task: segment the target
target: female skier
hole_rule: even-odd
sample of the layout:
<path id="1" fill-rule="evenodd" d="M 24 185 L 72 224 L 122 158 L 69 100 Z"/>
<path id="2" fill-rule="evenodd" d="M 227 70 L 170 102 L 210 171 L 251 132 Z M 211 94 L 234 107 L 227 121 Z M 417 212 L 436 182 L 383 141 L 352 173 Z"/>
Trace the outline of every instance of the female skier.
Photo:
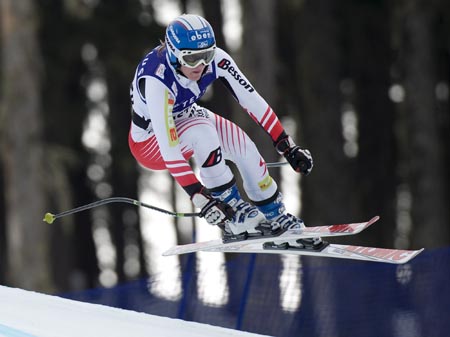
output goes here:
<path id="1" fill-rule="evenodd" d="M 282 229 L 300 228 L 304 226 L 302 220 L 286 212 L 277 184 L 270 176 L 265 163 L 254 143 L 240 127 L 228 120 L 197 104 L 213 81 L 220 79 L 243 108 L 270 136 L 278 153 L 284 156 L 294 170 L 305 175 L 309 174 L 313 166 L 313 161 L 309 151 L 296 146 L 291 138 L 286 133 L 276 114 L 265 100 L 261 97 L 230 56 L 217 46 L 212 28 L 202 16 L 185 14 L 172 21 L 166 29 L 165 40 L 142 59 L 138 66 L 131 85 L 132 121 L 129 136 L 129 144 L 132 154 L 141 165 L 152 170 L 167 170 L 189 195 L 192 201 L 209 224 L 220 226 L 224 233 L 224 238 L 244 238 L 248 236 L 274 233 Z M 235 162 L 243 181 L 243 187 L 251 202 L 242 199 L 226 159 Z M 200 180 L 194 173 L 188 160 L 192 157 L 199 169 Z"/>

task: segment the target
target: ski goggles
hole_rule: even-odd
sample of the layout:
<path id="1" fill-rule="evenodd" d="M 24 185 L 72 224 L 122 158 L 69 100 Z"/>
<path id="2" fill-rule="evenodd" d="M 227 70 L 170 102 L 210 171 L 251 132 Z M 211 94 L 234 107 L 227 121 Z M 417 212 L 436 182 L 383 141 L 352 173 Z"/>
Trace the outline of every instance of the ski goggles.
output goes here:
<path id="1" fill-rule="evenodd" d="M 180 64 L 189 68 L 196 68 L 199 64 L 203 63 L 205 66 L 210 64 L 214 58 L 216 46 L 214 45 L 206 49 L 200 50 L 181 50 L 179 56 L 179 60 Z"/>

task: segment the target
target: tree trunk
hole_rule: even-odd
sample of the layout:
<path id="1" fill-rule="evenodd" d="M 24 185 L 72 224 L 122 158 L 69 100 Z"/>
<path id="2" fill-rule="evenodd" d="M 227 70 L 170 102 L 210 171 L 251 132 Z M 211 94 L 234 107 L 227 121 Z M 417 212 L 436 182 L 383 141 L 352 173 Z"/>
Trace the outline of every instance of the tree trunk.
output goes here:
<path id="1" fill-rule="evenodd" d="M 349 76 L 354 80 L 354 90 L 352 94 L 357 118 L 358 135 L 357 136 L 358 150 L 356 158 L 357 168 L 355 178 L 359 203 L 354 215 L 355 220 L 367 218 L 376 215 L 381 215 L 380 224 L 373 230 L 358 237 L 354 241 L 363 239 L 365 244 L 389 247 L 393 247 L 396 218 L 395 207 L 396 187 L 397 183 L 396 156 L 396 140 L 394 136 L 395 116 L 393 104 L 388 95 L 388 89 L 390 85 L 390 69 L 392 64 L 391 49 L 391 36 L 388 1 L 367 2 L 351 1 L 350 6 L 345 12 L 348 18 L 346 21 L 349 26 L 346 42 L 350 53 L 348 60 Z M 380 25 L 381 20 L 387 20 L 386 24 Z"/>
<path id="2" fill-rule="evenodd" d="M 276 22 L 276 1 L 270 0 L 253 0 L 242 2 L 243 10 L 243 31 L 241 55 L 241 61 L 238 65 L 246 76 L 250 81 L 258 92 L 276 112 L 275 101 L 277 97 L 276 80 L 277 62 L 275 50 L 276 46 L 275 40 Z M 271 139 L 262 128 L 254 127 L 254 121 L 244 114 L 241 109 L 234 118 L 246 131 L 252 140 L 256 143 L 259 150 L 267 162 L 280 158 L 273 147 Z"/>
<path id="3" fill-rule="evenodd" d="M 340 34 L 337 13 L 340 4 L 333 0 L 306 1 L 299 11 L 298 19 L 293 23 L 292 34 L 296 37 L 297 49 L 295 71 L 300 90 L 297 103 L 300 112 L 296 118 L 299 125 L 298 144 L 302 147 L 310 150 L 314 159 L 314 167 L 310 175 L 302 178 L 302 215 L 307 225 L 317 225 L 350 220 L 352 205 L 352 173 L 349 159 L 345 155 L 343 149 L 344 142 L 341 121 L 341 96 L 339 90 L 341 63 L 339 46 Z M 331 269 L 327 267 L 332 262 L 326 259 L 320 260 L 302 258 L 303 276 L 302 278 L 305 304 L 314 303 L 310 309 L 314 317 L 322 317 L 336 311 L 337 306 L 332 295 L 336 292 L 336 287 L 331 281 Z M 312 323 L 312 328 L 317 336 L 328 336 L 330 331 L 335 331 L 336 322 L 330 314 L 330 319 L 316 324 Z M 301 315 L 297 314 L 293 324 L 301 327 Z M 328 271 L 318 275 L 314 272 L 318 267 Z M 323 284 L 328 285 L 324 289 Z"/>
<path id="4" fill-rule="evenodd" d="M 6 269 L 5 267 L 7 262 L 6 257 L 6 227 L 5 208 L 5 204 L 4 193 L 0 193 L 0 284 L 5 284 L 5 279 Z M 0 165 L 0 191 L 5 191 L 3 165 Z M 0 121 L 2 117 L 2 108 L 3 93 L 0 89 Z M 0 149 L 4 149 L 3 142 L 4 138 L 0 136 Z M 0 135 L 4 132 L 2 128 L 4 124 L 0 122 Z M 0 46 L 4 45 L 3 44 L 3 37 L 0 33 Z M 2 27 L 3 18 L 0 13 L 0 27 Z M 0 51 L 0 64 L 2 64 L 2 60 L 3 56 Z M 2 77 L 2 68 L 0 65 L 0 80 Z"/>
<path id="5" fill-rule="evenodd" d="M 276 1 L 272 0 L 250 0 L 242 2 L 243 10 L 243 40 L 241 52 L 241 62 L 238 61 L 238 65 L 262 97 L 276 110 L 274 106 L 276 94 L 276 59 L 275 55 Z M 252 291 L 256 293 L 265 294 L 264 303 L 252 302 L 247 303 L 247 310 L 258 310 L 270 315 L 273 308 L 267 303 L 280 303 L 280 297 L 278 279 L 273 275 L 279 275 L 281 268 L 280 258 L 263 254 L 253 258 L 252 269 L 248 271 L 253 275 Z M 254 121 L 249 118 L 241 109 L 234 118 L 246 131 L 250 137 L 256 144 L 259 150 L 266 161 L 272 161 L 278 158 L 270 138 L 261 127 L 255 127 Z M 256 331 L 265 331 L 265 324 L 271 323 L 263 320 L 249 320 L 245 325 L 245 329 Z M 265 266 L 268 265 L 276 266 L 267 274 Z M 272 291 L 266 292 L 267 286 L 272 287 Z M 274 179 L 278 180 L 273 171 L 271 173 Z"/>
<path id="6" fill-rule="evenodd" d="M 2 104 L 3 146 L 2 152 L 5 178 L 6 204 L 8 271 L 8 283 L 23 288 L 44 291 L 50 291 L 52 287 L 49 270 L 49 248 L 48 225 L 41 221 L 46 205 L 43 184 L 44 171 L 43 166 L 44 160 L 43 156 L 41 110 L 41 64 L 40 53 L 37 43 L 37 19 L 33 1 L 27 0 L 19 1 L 5 0 L 1 2 L 2 26 L 2 66 L 4 95 Z"/>
<path id="7" fill-rule="evenodd" d="M 227 88 L 219 81 L 213 82 L 212 89 L 213 95 L 208 99 L 202 99 L 201 104 L 212 111 L 228 119 L 231 119 L 232 113 L 232 97 Z M 205 17 L 211 25 L 214 31 L 217 46 L 229 52 L 225 42 L 224 34 L 222 29 L 223 25 L 223 18 L 221 8 L 216 2 L 207 0 L 202 0 L 202 5 L 205 15 Z"/>
<path id="8" fill-rule="evenodd" d="M 449 136 L 440 134 L 437 106 L 435 99 L 436 74 L 434 60 L 436 50 L 432 30 L 435 17 L 434 7 L 429 5 L 426 1 L 415 0 L 406 2 L 403 8 L 404 28 L 404 35 L 406 107 L 408 111 L 409 159 L 410 165 L 409 180 L 412 197 L 412 213 L 413 231 L 412 246 L 417 248 L 422 247 L 430 248 L 444 245 L 448 243 L 449 231 L 448 223 L 449 213 L 445 187 L 446 175 L 444 158 L 444 138 Z"/>
<path id="9" fill-rule="evenodd" d="M 337 5 L 332 1 L 324 1 L 316 2 L 312 1 L 305 4 L 301 18 L 299 19 L 300 25 L 298 33 L 299 55 L 296 55 L 298 61 L 297 68 L 297 76 L 300 83 L 302 101 L 298 103 L 300 110 L 298 117 L 299 125 L 299 145 L 310 150 L 314 159 L 314 167 L 310 175 L 302 179 L 303 188 L 303 214 L 306 221 L 311 224 L 327 224 L 339 221 L 349 221 L 355 204 L 353 192 L 355 183 L 352 171 L 352 161 L 344 154 L 344 141 L 342 129 L 342 105 L 341 94 L 339 90 L 341 65 L 339 45 L 339 26 L 337 20 Z"/>

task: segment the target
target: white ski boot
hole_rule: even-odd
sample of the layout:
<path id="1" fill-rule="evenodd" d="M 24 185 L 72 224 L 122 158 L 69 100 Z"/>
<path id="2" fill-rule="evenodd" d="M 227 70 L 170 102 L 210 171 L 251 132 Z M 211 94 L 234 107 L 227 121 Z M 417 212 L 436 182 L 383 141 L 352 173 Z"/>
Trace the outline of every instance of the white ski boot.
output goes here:
<path id="1" fill-rule="evenodd" d="M 255 206 L 248 202 L 242 199 L 236 185 L 234 183 L 232 186 L 223 191 L 211 191 L 212 196 L 229 204 L 233 209 L 236 212 L 231 221 L 228 221 L 221 227 L 224 232 L 224 241 L 245 240 L 250 236 L 273 235 L 281 229 L 279 223 L 267 220 L 263 213 Z"/>
<path id="2" fill-rule="evenodd" d="M 303 220 L 289 213 L 285 213 L 285 206 L 282 200 L 282 195 L 279 191 L 273 198 L 267 202 L 263 204 L 257 204 L 257 206 L 261 212 L 265 215 L 266 219 L 270 221 L 275 221 L 279 223 L 282 229 L 286 230 L 293 229 L 298 229 L 306 227 Z M 297 242 L 301 248 L 308 248 L 315 249 L 323 245 L 323 240 L 319 237 L 314 238 L 302 239 L 297 240 Z"/>

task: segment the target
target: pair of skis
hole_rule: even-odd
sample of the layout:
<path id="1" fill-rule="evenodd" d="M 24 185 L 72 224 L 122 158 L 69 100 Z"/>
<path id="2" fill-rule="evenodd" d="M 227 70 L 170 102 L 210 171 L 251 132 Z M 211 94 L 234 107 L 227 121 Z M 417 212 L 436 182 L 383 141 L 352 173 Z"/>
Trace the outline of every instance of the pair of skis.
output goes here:
<path id="1" fill-rule="evenodd" d="M 299 239 L 322 237 L 335 237 L 347 235 L 354 235 L 359 233 L 366 229 L 378 220 L 380 216 L 376 216 L 368 221 L 359 223 L 344 224 L 340 224 L 325 226 L 307 227 L 300 229 L 288 230 L 283 232 L 277 236 L 262 236 L 240 241 L 235 241 L 224 243 L 221 239 L 175 246 L 163 253 L 164 256 L 177 255 L 201 251 L 206 252 L 239 253 L 256 253 L 289 254 L 328 257 L 398 264 L 402 264 L 407 263 L 423 251 L 423 249 L 415 250 L 388 249 L 384 248 L 324 243 L 315 249 L 311 247 L 304 247 L 296 242 Z"/>
<path id="2" fill-rule="evenodd" d="M 380 217 L 376 216 L 368 221 L 359 223 L 341 224 L 325 226 L 307 227 L 300 229 L 285 231 L 276 236 L 260 236 L 245 240 L 224 243 L 220 240 L 215 240 L 176 246 L 163 253 L 164 256 L 184 254 L 198 251 L 232 253 L 261 253 L 307 255 L 379 262 L 398 264 L 407 263 L 424 250 L 405 250 L 335 244 L 320 244 L 319 249 L 303 248 L 295 241 L 301 239 L 323 237 L 333 237 L 358 234 L 377 221 Z M 113 197 L 104 199 L 56 214 L 50 213 L 45 214 L 43 221 L 51 224 L 57 219 L 72 214 L 115 202 L 126 203 L 154 210 L 175 217 L 198 217 L 200 213 L 184 213 L 168 211 L 133 199 L 122 197 Z"/>

